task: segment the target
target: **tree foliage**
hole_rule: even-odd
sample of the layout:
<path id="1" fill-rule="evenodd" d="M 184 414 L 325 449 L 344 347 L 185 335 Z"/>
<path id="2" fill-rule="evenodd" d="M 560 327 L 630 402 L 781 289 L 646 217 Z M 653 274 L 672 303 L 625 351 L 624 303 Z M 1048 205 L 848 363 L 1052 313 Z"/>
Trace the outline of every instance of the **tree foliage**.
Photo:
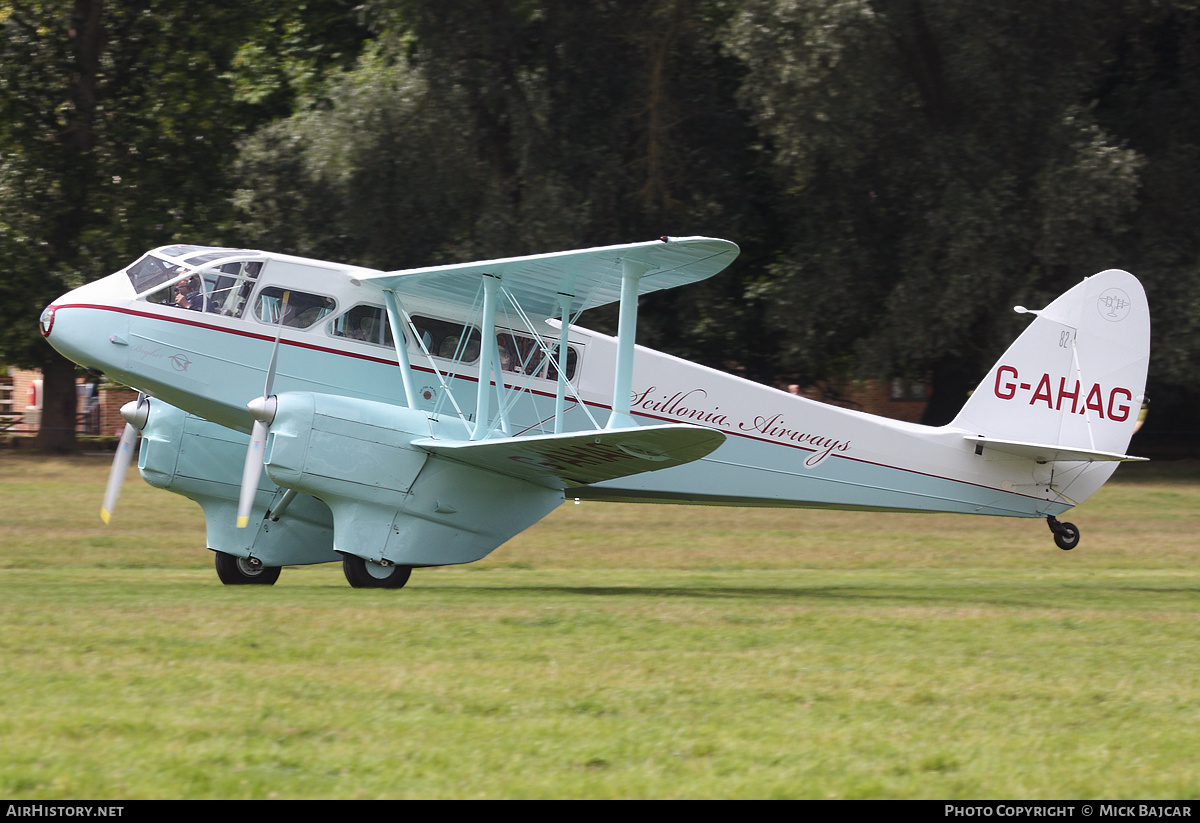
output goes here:
<path id="1" fill-rule="evenodd" d="M 453 4 L 414 1 L 368 5 L 379 43 L 354 68 L 331 80 L 323 100 L 262 131 L 244 145 L 239 196 L 249 241 L 391 268 L 518 254 L 679 234 L 734 235 L 752 253 L 769 211 L 763 183 L 768 180 L 747 119 L 735 104 L 739 67 L 718 38 L 728 14 L 723 3 L 677 0 L 635 3 L 532 2 L 499 4 L 480 0 Z M 739 281 L 734 279 L 647 302 L 644 340 L 719 362 L 757 362 Z M 310 217 L 327 229 L 313 232 Z"/>
<path id="2" fill-rule="evenodd" d="M 158 0 L 103 5 L 99 0 L 0 3 L 0 257 L 6 266 L 0 301 L 37 307 L 68 286 L 169 241 L 231 242 L 392 269 L 673 235 L 711 234 L 739 241 L 744 253 L 733 271 L 693 289 L 659 293 L 643 302 L 643 342 L 776 383 L 867 376 L 931 376 L 935 391 L 928 422 L 945 420 L 1022 324 L 1010 306 L 1044 302 L 1086 275 L 1110 267 L 1129 268 L 1147 284 L 1155 320 L 1150 392 L 1178 410 L 1194 409 L 1200 366 L 1200 203 L 1200 5 L 1194 0 L 1017 1 L 985 7 L 940 0 L 462 0 L 276 0 L 248 5 L 222 0 L 186 11 Z M 34 351 L 31 313 L 1 339 L 9 360 Z"/>
<path id="3" fill-rule="evenodd" d="M 239 96 L 235 60 L 247 42 L 267 41 L 281 14 L 300 24 L 311 9 L 349 11 L 351 5 L 330 0 L 310 6 L 282 0 L 253 5 L 225 0 L 186 7 L 160 0 L 105 3 L 101 0 L 29 0 L 0 4 L 0 263 L 6 273 L 0 282 L 0 303 L 9 309 L 0 344 L 5 361 L 44 369 L 46 407 L 40 436 L 45 449 L 70 449 L 74 424 L 74 374 L 40 338 L 36 325 L 41 308 L 69 288 L 107 273 L 153 245 L 218 236 L 232 213 L 228 175 L 239 137 L 279 112 L 264 102 Z M 324 57 L 325 46 L 314 46 L 307 58 L 314 71 L 333 59 Z M 319 34 L 309 28 L 310 43 Z"/>
<path id="4" fill-rule="evenodd" d="M 1200 426 L 1196 409 L 1200 399 L 1200 234 L 1195 229 L 1200 220 L 1200 109 L 1200 3 L 1179 1 L 1149 4 L 1129 3 L 1110 51 L 1107 69 L 1101 81 L 1097 116 L 1108 130 L 1121 135 L 1145 162 L 1139 179 L 1138 208 L 1120 242 L 1120 257 L 1148 288 L 1153 322 L 1151 378 L 1152 425 L 1166 431 L 1195 433 Z"/>
<path id="5" fill-rule="evenodd" d="M 735 44 L 753 67 L 742 92 L 761 127 L 773 137 L 791 217 L 787 259 L 773 267 L 772 317 L 785 343 L 784 362 L 812 377 L 843 366 L 835 359 L 853 352 L 855 365 L 877 373 L 933 375 L 935 390 L 934 415 L 954 411 L 1018 326 L 1004 310 L 1017 303 L 1033 303 L 1116 261 L 1117 240 L 1135 208 L 1142 158 L 1100 125 L 1091 109 L 1110 22 L 1100 3 L 1058 4 L 1015 2 L 984 8 L 916 0 L 833 0 L 800 4 L 768 0 L 749 4 L 736 29 Z"/>

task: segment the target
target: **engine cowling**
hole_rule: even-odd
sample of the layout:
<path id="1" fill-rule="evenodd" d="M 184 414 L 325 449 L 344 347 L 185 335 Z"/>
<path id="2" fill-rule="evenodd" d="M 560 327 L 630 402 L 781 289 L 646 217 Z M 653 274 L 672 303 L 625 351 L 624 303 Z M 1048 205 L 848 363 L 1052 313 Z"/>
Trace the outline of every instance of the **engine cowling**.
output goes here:
<path id="1" fill-rule="evenodd" d="M 323 500 L 334 514 L 334 551 L 356 555 L 372 562 L 417 566 L 443 565 L 476 561 L 550 512 L 563 501 L 563 492 L 500 475 L 425 451 L 412 443 L 422 439 L 459 440 L 468 437 L 465 423 L 430 416 L 427 412 L 361 399 L 305 392 L 280 393 L 265 452 L 265 470 L 272 481 Z"/>

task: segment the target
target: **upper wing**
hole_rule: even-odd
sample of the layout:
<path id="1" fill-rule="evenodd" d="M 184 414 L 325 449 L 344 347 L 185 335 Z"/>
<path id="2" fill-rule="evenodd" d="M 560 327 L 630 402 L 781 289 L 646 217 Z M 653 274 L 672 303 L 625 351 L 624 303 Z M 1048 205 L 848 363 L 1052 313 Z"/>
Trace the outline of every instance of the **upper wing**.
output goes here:
<path id="1" fill-rule="evenodd" d="M 669 424 L 629 429 L 593 431 L 481 441 L 451 441 L 424 439 L 413 441 L 412 445 L 447 458 L 493 472 L 558 488 L 595 483 L 620 477 L 677 466 L 705 457 L 723 443 L 726 435 L 716 430 L 682 424 Z"/>
<path id="2" fill-rule="evenodd" d="M 570 314 L 620 300 L 622 260 L 636 261 L 649 267 L 639 281 L 639 295 L 709 278 L 728 266 L 739 253 L 738 245 L 725 240 L 700 237 L 687 237 L 510 258 L 365 275 L 357 278 L 406 295 L 470 304 L 475 299 L 479 275 L 497 275 L 527 313 L 544 317 L 559 316 L 559 295 L 571 297 Z"/>

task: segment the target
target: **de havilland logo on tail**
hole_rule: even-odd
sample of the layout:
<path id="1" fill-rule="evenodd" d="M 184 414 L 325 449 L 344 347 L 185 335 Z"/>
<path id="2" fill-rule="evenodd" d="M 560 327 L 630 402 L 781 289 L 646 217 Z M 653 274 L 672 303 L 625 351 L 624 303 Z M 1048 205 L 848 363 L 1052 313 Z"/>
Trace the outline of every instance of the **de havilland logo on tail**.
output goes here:
<path id="1" fill-rule="evenodd" d="M 1118 288 L 1109 288 L 1098 297 L 1098 307 L 1103 318 L 1112 322 L 1118 322 L 1124 319 L 1129 314 L 1132 303 L 1127 293 Z"/>

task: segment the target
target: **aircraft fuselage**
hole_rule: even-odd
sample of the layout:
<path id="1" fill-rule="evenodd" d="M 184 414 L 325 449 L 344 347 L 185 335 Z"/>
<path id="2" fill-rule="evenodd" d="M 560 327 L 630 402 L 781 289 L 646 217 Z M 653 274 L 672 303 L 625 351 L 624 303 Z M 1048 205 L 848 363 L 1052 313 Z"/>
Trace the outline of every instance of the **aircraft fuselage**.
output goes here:
<path id="1" fill-rule="evenodd" d="M 66 294 L 42 313 L 43 332 L 60 353 L 153 397 L 146 436 L 157 445 L 140 466 L 149 480 L 200 501 L 208 519 L 210 548 L 252 562 L 297 563 L 359 557 L 367 571 L 346 568 L 350 582 L 387 578 L 393 568 L 468 562 L 483 556 L 570 496 L 590 500 L 948 512 L 1046 518 L 1062 548 L 1072 548 L 1079 532 L 1054 517 L 1094 493 L 1123 459 L 1144 391 L 1150 321 L 1140 284 L 1128 273 L 1109 270 L 1084 281 L 1044 309 L 981 383 L 953 424 L 933 429 L 820 403 L 633 344 L 638 294 L 711 277 L 737 255 L 735 245 L 710 238 L 664 238 L 653 242 L 389 273 L 257 251 L 178 246 L 155 250 L 122 271 Z M 621 299 L 621 329 L 616 339 L 572 324 L 578 311 Z M 305 496 L 297 533 L 306 548 L 289 555 L 272 531 L 297 494 Z M 244 472 L 229 458 L 248 442 Z M 210 444 L 221 457 L 195 459 Z M 246 538 L 249 521 L 262 523 Z"/>
<path id="2" fill-rule="evenodd" d="M 980 461 L 958 431 L 917 426 L 820 403 L 637 346 L 631 402 L 632 415 L 644 423 L 679 422 L 717 429 L 727 435 L 726 444 L 694 465 L 610 481 L 579 489 L 576 496 L 593 499 L 943 511 L 1026 516 L 1057 514 L 1070 506 L 1023 464 L 998 471 L 997 461 Z M 304 329 L 282 328 L 249 312 L 234 317 L 139 299 L 123 271 L 78 289 L 57 301 L 51 342 L 70 358 L 219 425 L 248 433 L 252 422 L 245 403 L 260 395 L 276 333 L 281 335 L 275 390 L 319 392 L 393 404 L 406 403 L 396 355 L 390 348 L 331 333 L 332 320 L 356 305 L 383 306 L 383 297 L 355 281 L 359 269 L 277 256 L 267 262 L 255 287 L 259 291 L 277 287 L 330 299 L 333 305 L 322 321 Z M 468 419 L 480 376 L 471 364 L 425 354 L 411 340 L 408 345 L 419 410 L 449 416 L 455 412 L 436 376 L 439 370 Z M 569 339 L 575 355 L 577 393 L 601 426 L 609 411 L 617 347 L 613 338 L 573 326 Z M 553 415 L 554 380 L 514 372 L 505 377 L 522 390 L 509 414 L 512 434 L 548 432 Z M 407 300 L 408 314 L 462 325 L 472 320 L 459 306 Z M 591 428 L 589 416 L 573 401 L 565 416 L 565 431 Z"/>

